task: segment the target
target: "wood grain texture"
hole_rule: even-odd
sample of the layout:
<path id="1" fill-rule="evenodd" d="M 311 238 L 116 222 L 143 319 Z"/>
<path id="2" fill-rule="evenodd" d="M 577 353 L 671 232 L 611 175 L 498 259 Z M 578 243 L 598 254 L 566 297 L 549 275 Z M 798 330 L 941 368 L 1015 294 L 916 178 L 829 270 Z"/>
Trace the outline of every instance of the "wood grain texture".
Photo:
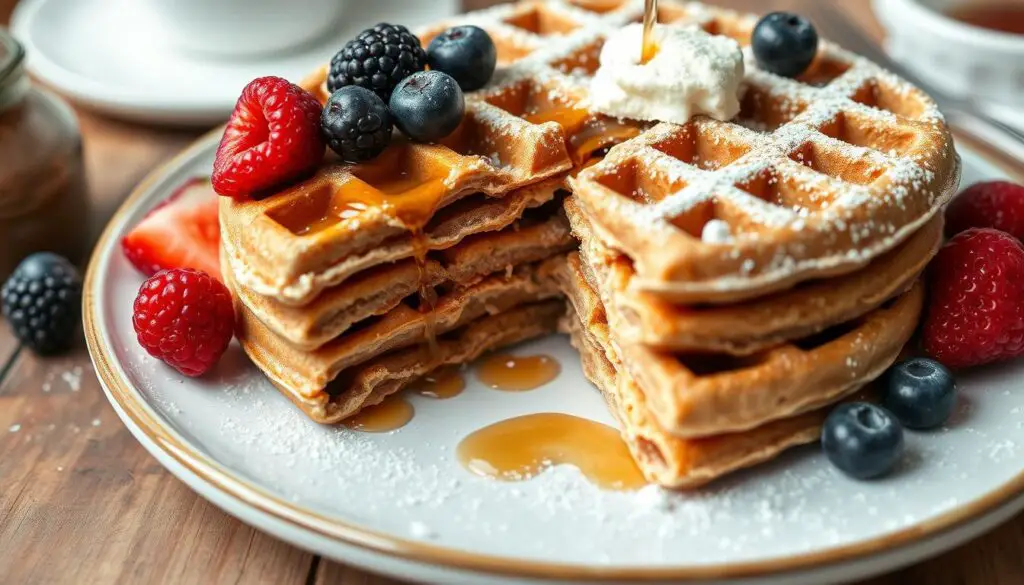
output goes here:
<path id="1" fill-rule="evenodd" d="M 165 471 L 128 433 L 105 400 L 82 344 L 64 358 L 42 359 L 20 350 L 6 328 L 0 326 L 0 583 L 259 583 L 291 585 L 397 585 L 401 583 L 318 558 L 250 528 L 207 503 Z M 90 223 L 97 231 L 134 185 L 155 166 L 199 136 L 200 131 L 150 128 L 116 121 L 80 110 L 94 210 Z M 900 585 L 911 583 L 942 585 L 1015 585 L 1024 582 L 1024 519 L 1023 515 L 990 534 L 958 550 L 912 568 L 858 585 Z M 763 11 L 795 6 L 797 1 L 734 0 L 721 2 L 741 9 Z M 878 32 L 864 0 L 842 1 L 853 19 Z M 5 22 L 16 0 L 0 0 L 0 22 Z M 489 0 L 467 0 L 472 9 L 495 3 Z"/>

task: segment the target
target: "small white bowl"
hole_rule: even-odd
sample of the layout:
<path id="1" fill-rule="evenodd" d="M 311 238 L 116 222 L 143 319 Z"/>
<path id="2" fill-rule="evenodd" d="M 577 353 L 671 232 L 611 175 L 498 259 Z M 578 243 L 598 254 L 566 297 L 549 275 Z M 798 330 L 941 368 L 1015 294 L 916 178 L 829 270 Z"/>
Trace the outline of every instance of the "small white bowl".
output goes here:
<path id="1" fill-rule="evenodd" d="M 978 2 L 970 0 L 872 0 L 875 12 L 888 32 L 888 50 L 893 57 L 906 65 L 925 80 L 955 97 L 974 98 L 998 106 L 1024 106 L 1024 36 L 1001 32 L 968 25 L 946 15 L 951 8 Z"/>

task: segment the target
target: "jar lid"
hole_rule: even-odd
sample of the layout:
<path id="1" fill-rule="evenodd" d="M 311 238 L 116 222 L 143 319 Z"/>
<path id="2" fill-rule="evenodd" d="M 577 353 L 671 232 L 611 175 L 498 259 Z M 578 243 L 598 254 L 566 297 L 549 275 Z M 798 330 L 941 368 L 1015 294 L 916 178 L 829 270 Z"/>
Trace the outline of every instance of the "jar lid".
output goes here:
<path id="1" fill-rule="evenodd" d="M 0 112 L 19 101 L 27 86 L 28 80 L 24 73 L 25 50 L 21 44 L 11 36 L 6 28 L 0 26 Z"/>
<path id="2" fill-rule="evenodd" d="M 9 78 L 15 76 L 23 64 L 25 53 L 23 46 L 11 36 L 8 30 L 4 27 L 0 27 L 0 87 L 9 81 Z"/>

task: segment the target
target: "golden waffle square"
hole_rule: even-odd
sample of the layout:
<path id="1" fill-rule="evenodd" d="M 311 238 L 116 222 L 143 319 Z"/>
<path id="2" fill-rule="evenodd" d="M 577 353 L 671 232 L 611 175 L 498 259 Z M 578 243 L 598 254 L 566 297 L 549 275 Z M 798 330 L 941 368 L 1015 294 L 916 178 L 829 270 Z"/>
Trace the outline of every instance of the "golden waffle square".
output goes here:
<path id="1" fill-rule="evenodd" d="M 428 254 L 421 266 L 411 259 L 380 265 L 360 272 L 338 285 L 324 291 L 307 305 L 295 307 L 255 293 L 237 282 L 234 287 L 241 303 L 275 334 L 297 349 L 312 351 L 326 344 L 367 319 L 387 313 L 409 298 L 424 290 L 433 289 L 443 296 L 446 291 L 470 285 L 498 272 L 512 272 L 516 266 L 538 262 L 576 247 L 559 200 L 553 200 L 544 206 L 527 211 L 523 218 L 501 231 L 479 233 L 468 237 L 453 247 Z"/>
<path id="2" fill-rule="evenodd" d="M 562 186 L 561 179 L 542 182 L 496 198 L 474 188 L 448 190 L 449 175 L 427 177 L 410 170 L 389 173 L 392 169 L 429 168 L 432 160 L 428 150 L 440 148 L 423 145 L 397 145 L 369 165 L 327 165 L 314 178 L 262 200 L 241 202 L 222 197 L 220 211 L 222 244 L 231 273 L 254 292 L 294 306 L 308 303 L 325 289 L 338 284 L 362 270 L 429 251 L 449 248 L 471 234 L 500 230 L 521 217 L 524 211 L 548 203 Z M 442 192 L 445 204 L 422 209 L 414 207 Z M 407 220 L 419 222 L 421 234 L 411 234 Z M 401 212 L 426 215 L 410 219 L 394 215 Z M 391 173 L 394 180 L 369 177 Z"/>
<path id="3" fill-rule="evenodd" d="M 439 297 L 431 312 L 422 312 L 413 303 L 414 296 L 382 315 L 363 320 L 340 336 L 312 351 L 297 348 L 275 334 L 238 299 L 237 284 L 226 274 L 227 285 L 236 300 L 237 338 L 256 365 L 273 381 L 288 393 L 305 401 L 321 401 L 327 388 L 337 377 L 350 378 L 347 370 L 399 349 L 420 347 L 429 353 L 425 339 L 429 327 L 440 338 L 489 315 L 497 315 L 525 305 L 560 297 L 554 271 L 564 260 L 555 258 L 532 265 L 520 265 L 505 273 L 494 274 L 466 286 L 458 286 Z"/>
<path id="4" fill-rule="evenodd" d="M 436 350 L 432 351 L 424 344 L 408 346 L 366 361 L 346 370 L 323 391 L 308 396 L 299 394 L 273 377 L 271 381 L 312 419 L 323 424 L 336 424 L 354 415 L 364 408 L 378 404 L 388 396 L 402 390 L 440 367 L 468 363 L 489 352 L 554 333 L 558 322 L 564 313 L 564 304 L 560 299 L 520 305 L 497 314 L 486 314 L 438 337 Z M 242 344 L 254 360 L 261 359 L 260 346 L 254 343 Z"/>
<path id="5" fill-rule="evenodd" d="M 732 36 L 744 46 L 747 68 L 739 117 L 727 123 L 699 116 L 682 126 L 661 124 L 612 149 L 602 161 L 570 179 L 570 186 L 604 244 L 629 256 L 637 273 L 633 286 L 679 303 L 732 302 L 787 288 L 800 281 L 852 272 L 903 242 L 935 216 L 952 195 L 959 180 L 960 165 L 951 136 L 933 101 L 918 89 L 872 63 L 825 41 L 809 70 L 798 79 L 785 79 L 758 69 L 749 47 L 749 34 L 757 18 L 692 3 L 662 2 L 663 22 L 700 24 L 710 33 Z M 642 2 L 595 2 L 578 3 L 603 12 L 598 18 L 612 27 L 628 20 Z M 575 32 L 560 33 L 561 20 L 548 16 L 526 20 L 569 43 Z M 731 236 L 728 241 L 704 241 L 703 230 L 713 219 L 726 225 Z M 547 58 L 547 46 L 521 59 L 527 73 Z M 517 10 L 551 13 L 555 10 L 523 7 Z M 592 58 L 582 70 L 597 67 Z M 600 41 L 590 55 L 598 55 Z"/>
<path id="6" fill-rule="evenodd" d="M 923 285 L 917 284 L 907 293 L 860 318 L 825 330 L 813 336 L 777 346 L 746 356 L 662 352 L 643 345 L 624 342 L 617 338 L 613 321 L 610 334 L 623 369 L 643 392 L 651 414 L 666 432 L 682 438 L 703 437 L 746 430 L 828 405 L 854 392 L 883 373 L 896 359 L 916 328 L 923 302 Z M 576 253 L 571 253 L 561 283 L 571 296 L 578 287 L 578 279 L 586 279 L 589 291 L 597 295 L 597 280 Z"/>
<path id="7" fill-rule="evenodd" d="M 750 430 L 702 438 L 680 438 L 661 429 L 643 392 L 622 366 L 608 331 L 608 326 L 598 295 L 578 272 L 566 273 L 565 285 L 572 306 L 567 317 L 562 321 L 561 328 L 571 336 L 572 343 L 580 353 L 585 374 L 602 393 L 638 466 L 648 480 L 667 488 L 677 489 L 698 487 L 731 472 L 771 460 L 787 449 L 815 441 L 828 412 L 820 410 L 772 422 Z"/>
<path id="8" fill-rule="evenodd" d="M 664 352 L 717 353 L 747 356 L 793 340 L 807 337 L 831 327 L 860 317 L 910 289 L 941 246 L 943 235 L 943 217 L 938 215 L 903 244 L 876 259 L 862 270 L 830 279 L 811 281 L 793 289 L 731 305 L 678 305 L 631 286 L 635 273 L 632 262 L 608 249 L 594 235 L 591 225 L 573 198 L 567 198 L 565 208 L 574 232 L 581 241 L 580 254 L 583 263 L 594 276 L 617 337 L 625 343 L 641 345 Z"/>

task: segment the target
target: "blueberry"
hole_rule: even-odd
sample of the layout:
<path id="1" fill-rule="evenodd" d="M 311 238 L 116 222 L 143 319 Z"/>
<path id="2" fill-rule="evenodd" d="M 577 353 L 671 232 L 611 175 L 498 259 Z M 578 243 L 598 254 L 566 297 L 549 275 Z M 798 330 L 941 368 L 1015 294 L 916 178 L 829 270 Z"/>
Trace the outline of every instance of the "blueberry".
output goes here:
<path id="1" fill-rule="evenodd" d="M 431 69 L 441 71 L 453 77 L 464 91 L 472 91 L 482 88 L 490 81 L 497 63 L 497 48 L 487 32 L 476 26 L 467 25 L 450 28 L 435 38 L 427 48 L 428 63 Z"/>
<path id="2" fill-rule="evenodd" d="M 428 71 L 413 74 L 401 82 L 396 88 L 390 100 L 390 108 L 396 124 L 401 131 L 412 139 L 421 142 L 434 142 L 448 136 L 459 126 L 465 111 L 465 102 L 463 93 L 455 79 L 441 71 Z"/>
<path id="3" fill-rule="evenodd" d="M 328 100 L 321 115 L 321 131 L 331 149 L 348 162 L 362 162 L 376 157 L 386 148 L 389 143 L 393 129 L 390 113 L 385 103 L 376 93 L 359 86 L 352 85 L 343 87 L 332 94 Z"/>
<path id="4" fill-rule="evenodd" d="M 760 68 L 784 77 L 796 77 L 806 71 L 816 56 L 819 42 L 819 37 L 812 23 L 804 17 L 792 13 L 776 12 L 767 15 L 758 22 L 752 34 L 752 48 L 758 64 Z"/>
<path id="5" fill-rule="evenodd" d="M 883 404 L 897 417 L 904 426 L 913 429 L 930 429 L 940 426 L 947 421 L 953 411 L 956 401 L 956 384 L 950 371 L 938 362 L 925 358 L 914 358 L 895 365 L 887 374 Z"/>
<path id="6" fill-rule="evenodd" d="M 859 479 L 875 478 L 889 472 L 895 465 L 903 450 L 903 428 L 892 414 L 883 408 L 869 403 L 846 403 L 835 408 L 825 422 L 822 434 L 822 446 L 830 461 L 838 468 L 849 476 Z"/>

